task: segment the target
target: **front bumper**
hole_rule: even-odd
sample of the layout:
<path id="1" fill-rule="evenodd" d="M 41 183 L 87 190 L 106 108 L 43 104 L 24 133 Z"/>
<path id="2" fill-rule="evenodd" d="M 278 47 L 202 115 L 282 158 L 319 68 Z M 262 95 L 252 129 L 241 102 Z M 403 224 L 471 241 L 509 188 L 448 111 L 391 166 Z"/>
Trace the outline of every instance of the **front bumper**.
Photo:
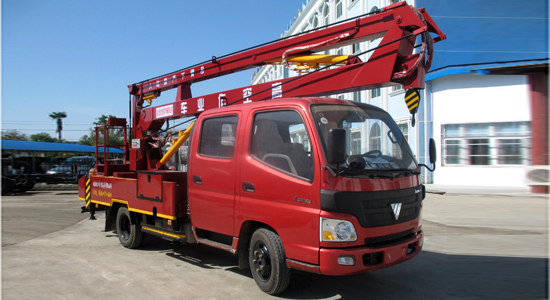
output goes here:
<path id="1" fill-rule="evenodd" d="M 420 252 L 423 245 L 423 233 L 420 231 L 412 238 L 395 245 L 375 248 L 367 247 L 345 248 L 320 248 L 320 273 L 326 275 L 349 275 L 367 272 L 385 268 L 395 265 L 408 260 L 415 256 Z M 355 265 L 342 265 L 338 263 L 338 257 L 353 257 L 355 261 Z"/>

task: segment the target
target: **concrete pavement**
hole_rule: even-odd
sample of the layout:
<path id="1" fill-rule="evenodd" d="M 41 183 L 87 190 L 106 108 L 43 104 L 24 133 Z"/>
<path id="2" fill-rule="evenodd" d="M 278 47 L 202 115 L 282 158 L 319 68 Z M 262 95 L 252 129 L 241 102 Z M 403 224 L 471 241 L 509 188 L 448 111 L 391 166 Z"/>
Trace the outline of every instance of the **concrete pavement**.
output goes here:
<path id="1" fill-rule="evenodd" d="M 525 195 L 474 194 L 464 191 L 441 194 L 428 193 L 423 205 L 423 228 L 426 237 L 423 252 L 409 262 L 383 270 L 353 276 L 337 277 L 323 276 L 301 272 L 293 272 L 289 289 L 278 297 L 266 295 L 257 288 L 248 270 L 238 270 L 236 258 L 226 252 L 199 245 L 164 245 L 136 250 L 129 250 L 121 246 L 115 233 L 103 231 L 103 215 L 99 213 L 96 221 L 88 220 L 78 209 L 82 203 L 74 192 L 38 192 L 34 194 L 3 197 L 2 299 L 151 299 L 267 299 L 276 298 L 299 299 L 541 299 L 547 298 L 548 232 L 548 200 L 544 197 Z M 35 235 L 16 240 L 12 237 L 31 230 Z M 24 216 L 25 210 L 36 210 L 40 214 Z M 44 220 L 35 222 L 41 213 Z M 58 229 L 58 224 L 65 224 L 64 228 Z M 64 219 L 60 215 L 72 215 Z M 6 238 L 12 242 L 3 243 Z"/>
<path id="2" fill-rule="evenodd" d="M 431 193 L 442 194 L 448 193 L 451 194 L 457 194 L 482 195 L 507 196 L 520 196 L 544 198 L 548 199 L 550 195 L 546 194 L 539 194 L 531 193 L 530 187 L 526 186 L 505 187 L 503 186 L 469 186 L 453 185 L 431 184 L 426 184 L 426 190 Z"/>

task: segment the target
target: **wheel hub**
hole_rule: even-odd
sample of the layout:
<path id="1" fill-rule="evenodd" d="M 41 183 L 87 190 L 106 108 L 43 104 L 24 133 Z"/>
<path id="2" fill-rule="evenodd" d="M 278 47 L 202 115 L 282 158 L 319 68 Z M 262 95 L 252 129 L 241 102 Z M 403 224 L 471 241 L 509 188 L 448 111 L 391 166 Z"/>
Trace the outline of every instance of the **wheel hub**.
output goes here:
<path id="1" fill-rule="evenodd" d="M 130 222 L 128 218 L 123 218 L 121 221 L 120 228 L 121 226 L 121 230 L 120 234 L 123 240 L 128 240 L 130 235 Z"/>
<path id="2" fill-rule="evenodd" d="M 253 261 L 254 269 L 259 278 L 266 282 L 270 278 L 271 274 L 271 261 L 269 252 L 266 246 L 261 243 L 257 243 L 253 250 Z"/>

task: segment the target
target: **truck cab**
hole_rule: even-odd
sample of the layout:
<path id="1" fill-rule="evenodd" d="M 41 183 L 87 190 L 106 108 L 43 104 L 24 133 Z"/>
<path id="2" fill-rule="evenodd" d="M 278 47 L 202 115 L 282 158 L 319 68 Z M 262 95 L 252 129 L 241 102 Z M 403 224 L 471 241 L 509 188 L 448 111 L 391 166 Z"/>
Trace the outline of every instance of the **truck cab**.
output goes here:
<path id="1" fill-rule="evenodd" d="M 389 114 L 377 107 L 361 103 L 329 98 L 289 98 L 268 102 L 259 102 L 210 110 L 200 115 L 193 133 L 189 158 L 188 189 L 189 210 L 192 224 L 198 238 L 213 239 L 231 241 L 234 248 L 241 243 L 243 248 L 250 248 L 250 235 L 259 228 L 267 228 L 279 237 L 283 245 L 288 267 L 329 275 L 348 275 L 383 268 L 409 259 L 419 253 L 422 246 L 422 236 L 420 213 L 425 192 L 419 180 L 419 167 L 403 135 Z"/>

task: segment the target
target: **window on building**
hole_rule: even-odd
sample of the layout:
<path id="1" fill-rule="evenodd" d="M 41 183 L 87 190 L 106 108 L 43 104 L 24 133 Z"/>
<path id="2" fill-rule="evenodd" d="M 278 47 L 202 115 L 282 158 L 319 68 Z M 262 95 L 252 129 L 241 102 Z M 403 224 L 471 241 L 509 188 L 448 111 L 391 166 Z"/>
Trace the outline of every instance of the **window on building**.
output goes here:
<path id="1" fill-rule="evenodd" d="M 522 164 L 522 139 L 497 139 L 498 152 L 498 164 L 513 164 L 517 165 Z"/>
<path id="2" fill-rule="evenodd" d="M 408 124 L 408 120 L 402 120 L 400 121 L 396 121 L 397 125 L 406 141 L 408 141 L 408 132 L 409 128 Z M 402 158 L 402 153 L 400 148 L 399 143 L 393 143 L 390 145 L 392 150 L 392 155 L 397 158 L 400 159 Z"/>
<path id="3" fill-rule="evenodd" d="M 392 94 L 394 92 L 402 91 L 403 89 L 403 85 L 396 85 L 398 86 L 393 86 L 392 85 L 391 90 Z"/>
<path id="4" fill-rule="evenodd" d="M 325 26 L 329 24 L 329 5 L 327 4 L 325 4 L 323 10 L 323 18 L 324 24 L 322 25 L 326 25 Z"/>
<path id="5" fill-rule="evenodd" d="M 444 160 L 446 165 L 447 164 L 459 164 L 460 162 L 460 141 L 458 140 L 445 140 L 444 143 L 444 150 L 446 154 Z"/>
<path id="6" fill-rule="evenodd" d="M 489 165 L 490 156 L 489 149 L 490 144 L 489 143 L 489 139 L 471 139 L 467 140 L 469 151 L 469 165 Z"/>
<path id="7" fill-rule="evenodd" d="M 486 165 L 490 166 L 501 165 L 528 165 L 530 160 L 530 122 L 507 122 L 503 123 L 452 124 L 442 125 L 442 165 Z"/>
<path id="8" fill-rule="evenodd" d="M 336 17 L 337 19 L 341 17 L 343 12 L 343 7 L 342 9 L 343 3 L 342 5 L 342 0 L 336 0 Z"/>
<path id="9" fill-rule="evenodd" d="M 370 151 L 377 150 L 381 150 L 381 143 L 380 126 L 378 123 L 374 123 L 371 127 L 370 131 L 369 150 Z"/>
<path id="10" fill-rule="evenodd" d="M 232 115 L 228 116 L 205 119 L 202 126 L 199 144 L 199 154 L 203 156 L 226 159 L 232 159 L 235 145 L 236 128 L 238 120 L 237 116 Z"/>
<path id="11" fill-rule="evenodd" d="M 398 123 L 398 126 L 402 133 L 406 141 L 408 141 L 409 125 L 407 120 L 406 122 L 400 123 Z"/>
<path id="12" fill-rule="evenodd" d="M 381 93 L 381 89 L 379 88 L 375 89 L 372 89 L 370 92 L 371 96 L 371 100 L 373 98 L 380 97 Z"/>
<path id="13" fill-rule="evenodd" d="M 362 141 L 360 128 L 356 127 L 358 128 L 353 128 L 354 131 L 351 132 L 351 154 L 355 154 L 358 155 L 362 153 L 361 150 L 361 145 L 362 145 L 361 141 Z"/>
<path id="14" fill-rule="evenodd" d="M 360 44 L 361 43 L 355 43 L 357 44 L 353 44 L 352 47 L 352 54 L 355 54 L 360 52 L 361 51 Z"/>
<path id="15" fill-rule="evenodd" d="M 355 91 L 357 92 L 353 92 L 353 101 L 360 102 L 361 102 L 361 92 L 359 91 Z"/>
<path id="16" fill-rule="evenodd" d="M 317 28 L 319 26 L 319 22 L 317 14 L 315 14 L 314 18 L 313 16 L 312 25 L 313 29 Z"/>

